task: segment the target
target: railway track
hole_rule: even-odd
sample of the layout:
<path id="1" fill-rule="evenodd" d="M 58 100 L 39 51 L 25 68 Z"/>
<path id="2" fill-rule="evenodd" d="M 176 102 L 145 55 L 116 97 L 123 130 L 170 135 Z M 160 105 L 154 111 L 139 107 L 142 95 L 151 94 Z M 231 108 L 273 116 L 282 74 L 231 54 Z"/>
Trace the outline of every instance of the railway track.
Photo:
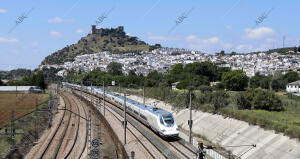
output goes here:
<path id="1" fill-rule="evenodd" d="M 138 130 L 133 128 L 135 127 L 130 124 L 128 124 L 127 129 L 136 139 L 142 146 L 147 152 L 151 157 L 152 158 L 167 158 L 167 157 L 164 153 L 159 150 L 160 149 L 155 148 L 155 144 L 154 146 L 150 141 L 149 143 L 162 155 L 159 157 L 155 156 L 144 142 L 146 141 L 144 139 L 144 141 L 139 137 L 136 135 Z M 115 112 L 110 108 L 108 106 L 108 109 L 107 109 L 114 117 L 119 120 L 121 124 L 122 122 L 123 117 L 119 115 L 119 114 Z"/>
<path id="2" fill-rule="evenodd" d="M 161 152 L 165 158 L 170 158 L 170 153 L 173 159 L 174 158 L 196 158 L 197 154 L 196 150 L 187 145 L 187 143 L 186 143 L 180 139 L 174 140 L 175 141 L 170 141 L 163 139 L 146 126 L 138 121 L 134 117 L 129 114 L 129 116 L 131 116 L 131 122 L 128 120 L 130 124 L 138 130 L 141 134 L 145 135 L 145 133 L 142 133 L 137 127 L 136 123 L 149 134 L 151 134 L 157 140 L 165 146 L 170 152 L 168 153 L 164 152 L 162 149 L 157 147 L 157 144 L 154 144 L 153 141 L 149 140 L 149 142 L 157 148 L 157 150 Z M 123 118 L 121 114 L 121 112 L 118 113 L 116 109 L 120 109 L 118 110 L 122 112 L 122 109 L 114 103 L 111 102 L 106 99 L 106 105 L 109 106 L 107 110 L 117 117 L 118 116 L 114 114 L 116 114 L 120 115 L 118 120 L 121 122 Z M 87 94 L 89 93 L 84 93 L 87 99 L 95 98 L 99 98 L 104 99 L 100 96 L 98 96 Z M 134 134 L 135 133 L 130 130 L 132 134 Z M 96 99 L 91 100 L 96 102 Z M 148 150 L 147 151 L 148 153 L 152 153 Z M 134 123 L 131 123 L 133 119 Z M 144 148 L 146 146 L 142 144 Z M 114 111 L 115 113 L 111 112 Z"/>
<path id="3" fill-rule="evenodd" d="M 148 155 L 152 158 L 167 158 L 167 156 L 166 156 L 161 152 L 155 146 L 150 143 L 152 142 L 145 143 L 147 139 L 139 137 L 137 133 L 141 134 L 140 133 L 137 129 L 134 129 L 134 126 L 133 126 L 129 123 L 127 127 L 127 130 L 131 133 L 128 135 L 130 135 L 134 136 L 135 140 L 141 145 Z M 122 116 L 113 110 L 109 107 L 106 108 L 108 109 L 106 109 L 109 114 L 110 115 L 111 115 L 120 123 L 122 123 L 123 119 L 122 121 L 123 117 Z M 90 94 L 84 93 L 84 97 L 86 100 L 90 100 L 91 98 Z M 149 146 L 155 149 L 159 152 L 160 155 L 156 154 L 158 153 L 154 154 L 150 149 Z M 96 105 L 97 109 L 100 111 L 101 111 L 99 105 Z M 94 100 L 91 101 L 96 101 L 94 96 Z M 93 104 L 95 104 L 94 102 Z"/>
<path id="4" fill-rule="evenodd" d="M 86 122 L 82 122 L 82 120 L 77 114 L 81 116 L 86 117 L 86 113 L 84 108 L 80 107 L 75 98 L 67 93 L 60 93 L 65 103 L 65 109 L 61 109 L 63 112 L 62 116 L 58 122 L 57 127 L 55 127 L 54 132 L 50 133 L 46 141 L 40 148 L 38 152 L 35 156 L 35 158 L 78 158 L 82 157 L 82 155 L 86 147 L 86 141 L 83 144 L 79 143 L 78 140 L 79 136 L 87 135 L 87 133 L 81 135 L 81 127 L 86 128 L 86 127 L 81 125 L 86 125 Z M 76 145 L 82 145 L 79 147 Z M 88 138 L 84 137 L 86 140 Z"/>

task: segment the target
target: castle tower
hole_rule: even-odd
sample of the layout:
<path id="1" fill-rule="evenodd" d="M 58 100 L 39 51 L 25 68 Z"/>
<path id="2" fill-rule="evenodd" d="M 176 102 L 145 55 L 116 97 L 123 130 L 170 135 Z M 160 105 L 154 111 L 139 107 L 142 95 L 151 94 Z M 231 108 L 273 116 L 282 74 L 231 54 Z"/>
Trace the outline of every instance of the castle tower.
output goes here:
<path id="1" fill-rule="evenodd" d="M 91 25 L 91 34 L 96 34 L 96 29 L 97 31 L 96 26 L 96 25 Z"/>
<path id="2" fill-rule="evenodd" d="M 119 26 L 117 29 L 118 31 L 123 32 L 124 31 L 124 27 L 123 26 Z"/>

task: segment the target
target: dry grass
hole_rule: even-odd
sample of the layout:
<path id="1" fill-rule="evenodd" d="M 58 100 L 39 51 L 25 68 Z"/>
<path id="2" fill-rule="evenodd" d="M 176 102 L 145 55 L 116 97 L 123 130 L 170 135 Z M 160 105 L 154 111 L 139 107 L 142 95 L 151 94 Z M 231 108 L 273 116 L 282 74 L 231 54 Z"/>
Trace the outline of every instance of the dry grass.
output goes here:
<path id="1" fill-rule="evenodd" d="M 19 118 L 31 112 L 35 109 L 36 102 L 36 98 L 38 98 L 39 103 L 46 100 L 45 99 L 49 96 L 46 94 L 22 94 L 19 92 L 16 98 L 16 94 L 15 93 L 5 92 L 1 92 L 0 95 L 0 128 L 1 128 L 7 124 L 11 119 L 11 111 L 13 110 L 15 115 L 15 119 Z"/>

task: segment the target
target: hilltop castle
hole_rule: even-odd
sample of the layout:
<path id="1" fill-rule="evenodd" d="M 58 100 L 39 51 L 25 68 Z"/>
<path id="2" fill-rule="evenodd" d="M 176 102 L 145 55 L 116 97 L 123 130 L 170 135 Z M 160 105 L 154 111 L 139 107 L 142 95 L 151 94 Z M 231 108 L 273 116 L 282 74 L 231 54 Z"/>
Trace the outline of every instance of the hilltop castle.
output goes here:
<path id="1" fill-rule="evenodd" d="M 100 34 L 103 29 L 102 28 L 98 29 L 97 30 L 96 25 L 91 25 L 91 34 Z M 111 29 L 114 30 L 117 32 L 122 32 L 120 33 L 124 32 L 124 27 L 122 26 L 120 26 L 115 29 Z"/>

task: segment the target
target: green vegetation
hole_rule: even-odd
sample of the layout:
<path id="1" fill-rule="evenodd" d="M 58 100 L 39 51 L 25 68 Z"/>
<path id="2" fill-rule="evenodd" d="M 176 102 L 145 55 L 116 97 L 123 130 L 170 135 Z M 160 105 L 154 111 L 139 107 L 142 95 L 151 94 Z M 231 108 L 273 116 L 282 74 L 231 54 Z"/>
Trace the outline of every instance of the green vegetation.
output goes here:
<path id="1" fill-rule="evenodd" d="M 281 132 L 291 137 L 300 138 L 300 97 L 296 97 L 291 95 L 287 96 L 281 95 L 276 95 L 274 92 L 260 89 L 255 89 L 243 92 L 226 91 L 228 92 L 208 90 L 206 91 L 195 90 L 192 104 L 192 109 L 201 110 L 207 112 L 220 114 L 226 117 L 231 117 L 237 119 L 242 120 L 254 125 L 258 125 L 264 128 L 274 130 L 278 132 Z M 146 97 L 152 98 L 163 101 L 172 105 L 174 109 L 184 109 L 188 107 L 189 100 L 188 91 L 177 91 L 164 88 L 146 88 Z M 142 90 L 130 90 L 128 93 L 142 96 Z"/>
<path id="2" fill-rule="evenodd" d="M 0 71 L 0 78 L 4 79 L 13 80 L 19 80 L 24 77 L 26 76 L 30 76 L 28 75 L 32 74 L 32 71 L 28 69 L 24 69 L 20 68 L 21 69 L 16 69 L 9 71 Z"/>
<path id="3" fill-rule="evenodd" d="M 223 74 L 222 78 L 222 82 L 224 85 L 226 89 L 236 91 L 240 91 L 244 90 L 244 88 L 248 86 L 248 78 L 244 72 L 240 70 L 233 70 L 235 71 L 230 71 Z"/>
<path id="4" fill-rule="evenodd" d="M 23 78 L 19 81 L 10 81 L 9 80 L 8 85 L 15 86 L 15 85 L 22 86 L 38 86 L 43 89 L 47 88 L 46 87 L 46 85 L 43 72 L 41 71 L 40 71 L 35 74 L 30 74 L 30 75 Z"/>
<path id="5" fill-rule="evenodd" d="M 122 75 L 122 64 L 115 62 L 111 62 L 107 67 L 107 72 L 112 75 L 114 76 L 121 75 Z"/>
<path id="6" fill-rule="evenodd" d="M 270 49 L 270 50 L 266 52 L 268 53 L 272 53 L 276 52 L 282 54 L 288 54 L 288 52 L 294 52 L 295 54 L 294 50 L 295 52 L 295 47 L 286 47 L 284 48 Z"/>
<path id="7" fill-rule="evenodd" d="M 149 47 L 149 51 L 150 51 L 161 48 L 162 46 L 160 44 L 156 44 L 154 45 L 150 45 Z"/>
<path id="8" fill-rule="evenodd" d="M 285 89 L 287 84 L 295 81 L 299 80 L 299 76 L 297 72 L 290 71 L 288 72 L 284 75 L 280 72 L 278 71 L 272 76 L 267 76 L 261 75 L 258 73 L 255 74 L 250 80 L 250 88 L 259 88 L 267 89 L 271 88 L 276 91 L 282 90 Z"/>
<path id="9" fill-rule="evenodd" d="M 76 73 L 72 73 L 67 76 L 67 80 L 72 81 L 79 83 L 81 82 L 87 83 L 91 82 L 101 84 L 104 80 L 106 84 L 110 85 L 111 81 L 115 81 L 125 87 L 127 87 L 130 85 L 135 88 L 143 86 L 150 87 L 170 87 L 172 83 L 179 82 L 177 88 L 181 89 L 185 89 L 189 87 L 197 88 L 204 85 L 209 86 L 211 82 L 221 80 L 223 73 L 229 71 L 229 68 L 218 67 L 217 65 L 210 62 L 205 62 L 188 64 L 184 66 L 181 64 L 177 64 L 172 66 L 168 74 L 163 74 L 156 71 L 150 72 L 147 77 L 143 77 L 143 75 L 136 75 L 133 69 L 130 71 L 128 76 L 122 75 L 121 72 L 121 64 L 113 62 L 107 66 L 108 73 L 98 70 L 94 70 L 86 73 L 82 73 L 78 75 Z"/>
<path id="10" fill-rule="evenodd" d="M 73 61 L 75 57 L 80 55 L 89 54 L 105 51 L 109 51 L 113 53 L 124 53 L 128 52 L 139 53 L 142 51 L 149 51 L 149 45 L 135 37 L 129 36 L 122 30 L 118 28 L 114 29 L 115 28 L 107 29 L 103 28 L 96 34 L 89 34 L 85 37 L 83 37 L 79 40 L 77 44 L 73 44 L 53 53 L 45 58 L 41 65 L 52 64 L 62 64 L 68 61 Z M 154 46 L 157 47 L 157 45 Z"/>

